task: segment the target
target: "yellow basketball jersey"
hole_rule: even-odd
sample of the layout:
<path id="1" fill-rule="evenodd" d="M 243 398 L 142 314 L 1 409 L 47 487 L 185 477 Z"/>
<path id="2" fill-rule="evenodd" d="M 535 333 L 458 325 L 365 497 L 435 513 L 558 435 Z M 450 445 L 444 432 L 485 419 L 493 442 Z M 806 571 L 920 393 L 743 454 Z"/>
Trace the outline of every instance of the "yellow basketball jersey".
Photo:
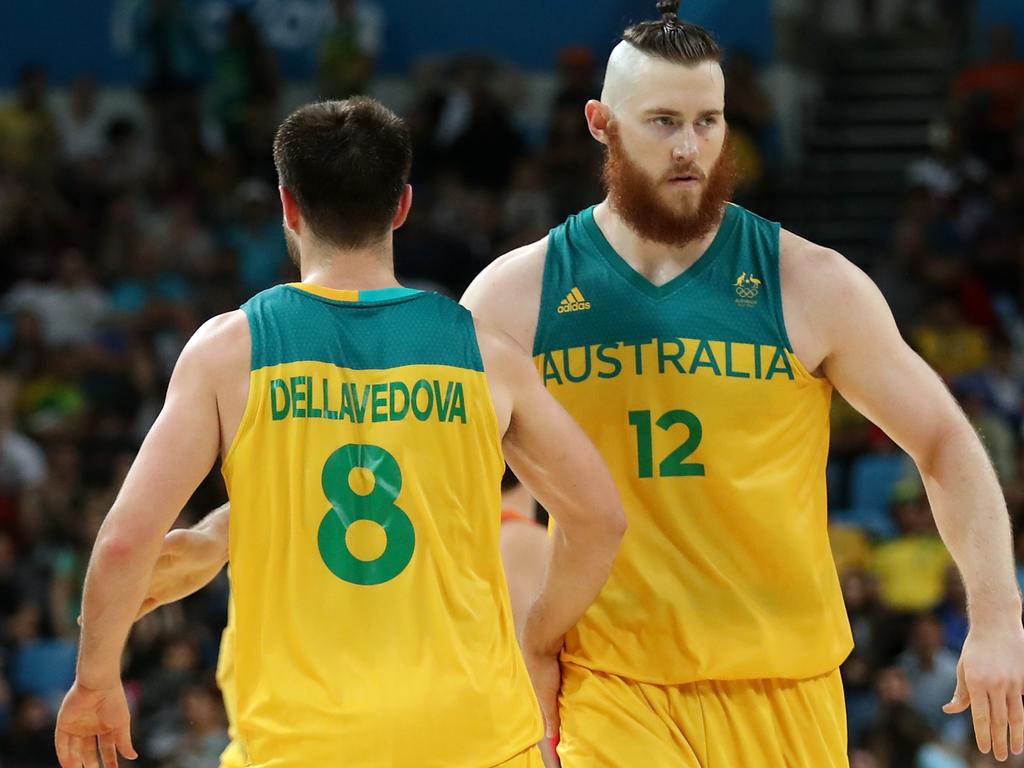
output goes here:
<path id="1" fill-rule="evenodd" d="M 790 348 L 782 315 L 778 264 L 779 228 L 732 204 L 712 245 L 691 268 L 659 288 L 628 267 L 604 237 L 588 209 L 551 231 L 534 353 L 546 386 L 586 430 L 613 471 L 630 524 L 608 585 L 567 639 L 564 659 L 573 663 L 641 681 L 670 685 L 707 679 L 808 678 L 836 669 L 853 645 L 828 540 L 825 478 L 831 386 L 804 370 Z"/>
<path id="2" fill-rule="evenodd" d="M 234 659 L 238 736 L 250 766 L 281 768 L 317 766 L 493 766 L 523 751 L 541 736 L 539 712 L 516 641 L 499 551 L 501 454 L 500 436 L 470 314 L 439 295 L 399 289 L 355 293 L 289 284 L 259 294 L 244 306 L 252 335 L 252 365 L 248 406 L 222 468 L 231 500 L 230 557 L 235 626 Z"/>

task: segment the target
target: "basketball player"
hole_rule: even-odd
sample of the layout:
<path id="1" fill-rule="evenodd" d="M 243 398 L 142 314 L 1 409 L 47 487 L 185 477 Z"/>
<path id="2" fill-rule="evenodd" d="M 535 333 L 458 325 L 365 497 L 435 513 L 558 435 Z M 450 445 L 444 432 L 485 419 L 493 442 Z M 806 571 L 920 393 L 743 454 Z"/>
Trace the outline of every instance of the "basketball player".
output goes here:
<path id="1" fill-rule="evenodd" d="M 232 504 L 229 536 L 235 626 L 236 719 L 246 766 L 539 766 L 540 718 L 529 675 L 548 707 L 557 685 L 561 639 L 602 588 L 625 525 L 617 493 L 591 442 L 538 382 L 528 356 L 503 335 L 475 325 L 468 312 L 440 296 L 401 288 L 393 276 L 391 232 L 403 223 L 411 204 L 409 135 L 405 124 L 375 101 L 362 98 L 301 107 L 283 123 L 274 142 L 287 238 L 299 261 L 303 282 L 276 287 L 202 326 L 183 352 L 171 380 L 164 409 L 148 435 L 97 538 L 86 580 L 77 678 L 60 711 L 55 738 L 61 768 L 97 767 L 96 745 L 107 765 L 134 754 L 119 666 L 125 638 L 146 590 L 165 532 L 219 455 Z M 566 529 L 553 542 L 545 584 L 527 619 L 519 655 L 499 556 L 498 537 L 503 447 L 509 462 Z"/>
<path id="2" fill-rule="evenodd" d="M 229 542 L 229 504 L 224 504 L 191 528 L 172 530 L 166 535 L 138 619 L 165 604 L 183 599 L 209 583 L 227 563 Z M 535 500 L 509 469 L 502 477 L 500 547 L 502 562 L 509 593 L 511 613 L 518 637 L 522 632 L 531 604 L 542 588 L 549 546 L 547 533 L 535 520 Z M 223 696 L 231 742 L 220 757 L 220 768 L 244 768 L 245 764 L 235 725 L 234 626 L 233 606 L 230 606 L 228 624 L 223 634 L 217 668 L 217 682 Z M 546 766 L 557 765 L 549 743 L 543 739 L 538 745 Z"/>
<path id="3" fill-rule="evenodd" d="M 972 709 L 979 748 L 1001 759 L 1024 748 L 1024 635 L 1005 504 L 985 451 L 938 376 L 905 344 L 879 291 L 862 272 L 839 255 L 726 202 L 733 187 L 719 49 L 706 31 L 677 19 L 678 2 L 660 2 L 661 19 L 632 26 L 610 56 L 600 100 L 585 105 L 590 132 L 607 148 L 605 201 L 570 218 L 542 240 L 500 257 L 473 282 L 462 303 L 533 350 L 543 382 L 591 436 L 614 473 L 631 524 L 607 586 L 566 639 L 562 669 L 560 754 L 564 768 L 599 766 L 814 766 L 847 766 L 844 702 L 838 668 L 852 647 L 851 635 L 826 534 L 826 465 L 832 388 L 889 434 L 918 463 L 941 534 L 965 578 L 972 626 L 961 657 L 959 683 L 947 713 Z"/>

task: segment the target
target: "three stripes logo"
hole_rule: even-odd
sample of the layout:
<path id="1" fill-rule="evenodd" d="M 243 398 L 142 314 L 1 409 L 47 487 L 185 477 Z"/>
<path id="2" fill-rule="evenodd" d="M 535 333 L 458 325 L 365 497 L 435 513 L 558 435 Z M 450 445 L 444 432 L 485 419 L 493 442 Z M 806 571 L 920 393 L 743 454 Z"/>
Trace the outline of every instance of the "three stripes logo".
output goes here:
<path id="1" fill-rule="evenodd" d="M 574 287 L 560 303 L 556 311 L 561 314 L 565 313 L 583 311 L 591 309 L 591 303 L 585 299 L 578 287 Z"/>

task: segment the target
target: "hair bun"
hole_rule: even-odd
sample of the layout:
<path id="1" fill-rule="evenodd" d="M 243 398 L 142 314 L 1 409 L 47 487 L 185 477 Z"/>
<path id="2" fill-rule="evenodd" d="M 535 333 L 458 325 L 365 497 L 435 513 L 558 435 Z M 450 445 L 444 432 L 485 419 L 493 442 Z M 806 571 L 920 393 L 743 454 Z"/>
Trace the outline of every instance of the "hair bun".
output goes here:
<path id="1" fill-rule="evenodd" d="M 658 0 L 656 7 L 658 12 L 665 16 L 677 16 L 680 4 L 680 0 Z"/>

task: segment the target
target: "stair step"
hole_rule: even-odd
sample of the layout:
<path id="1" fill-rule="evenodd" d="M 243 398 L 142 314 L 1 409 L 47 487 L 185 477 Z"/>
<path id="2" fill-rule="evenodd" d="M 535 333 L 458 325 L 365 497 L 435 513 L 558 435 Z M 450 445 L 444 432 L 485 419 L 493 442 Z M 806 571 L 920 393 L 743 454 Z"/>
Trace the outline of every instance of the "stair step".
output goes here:
<path id="1" fill-rule="evenodd" d="M 869 149 L 874 148 L 927 150 L 929 145 L 926 126 L 901 126 L 897 127 L 885 126 L 859 126 L 854 128 L 836 127 L 814 130 L 807 144 L 812 148 L 819 147 L 839 150 L 850 149 Z"/>
<path id="2" fill-rule="evenodd" d="M 943 92 L 943 79 L 932 75 L 910 74 L 881 74 L 877 76 L 845 76 L 835 78 L 828 87 L 828 93 L 834 98 L 865 99 L 896 99 L 903 101 L 909 98 L 935 98 Z"/>
<path id="3" fill-rule="evenodd" d="M 816 108 L 815 121 L 819 124 L 886 124 L 891 125 L 908 124 L 926 124 L 941 113 L 943 103 L 941 99 L 933 98 L 917 98 L 913 99 L 889 100 L 877 102 L 866 102 L 859 100 L 839 100 L 823 103 Z"/>

